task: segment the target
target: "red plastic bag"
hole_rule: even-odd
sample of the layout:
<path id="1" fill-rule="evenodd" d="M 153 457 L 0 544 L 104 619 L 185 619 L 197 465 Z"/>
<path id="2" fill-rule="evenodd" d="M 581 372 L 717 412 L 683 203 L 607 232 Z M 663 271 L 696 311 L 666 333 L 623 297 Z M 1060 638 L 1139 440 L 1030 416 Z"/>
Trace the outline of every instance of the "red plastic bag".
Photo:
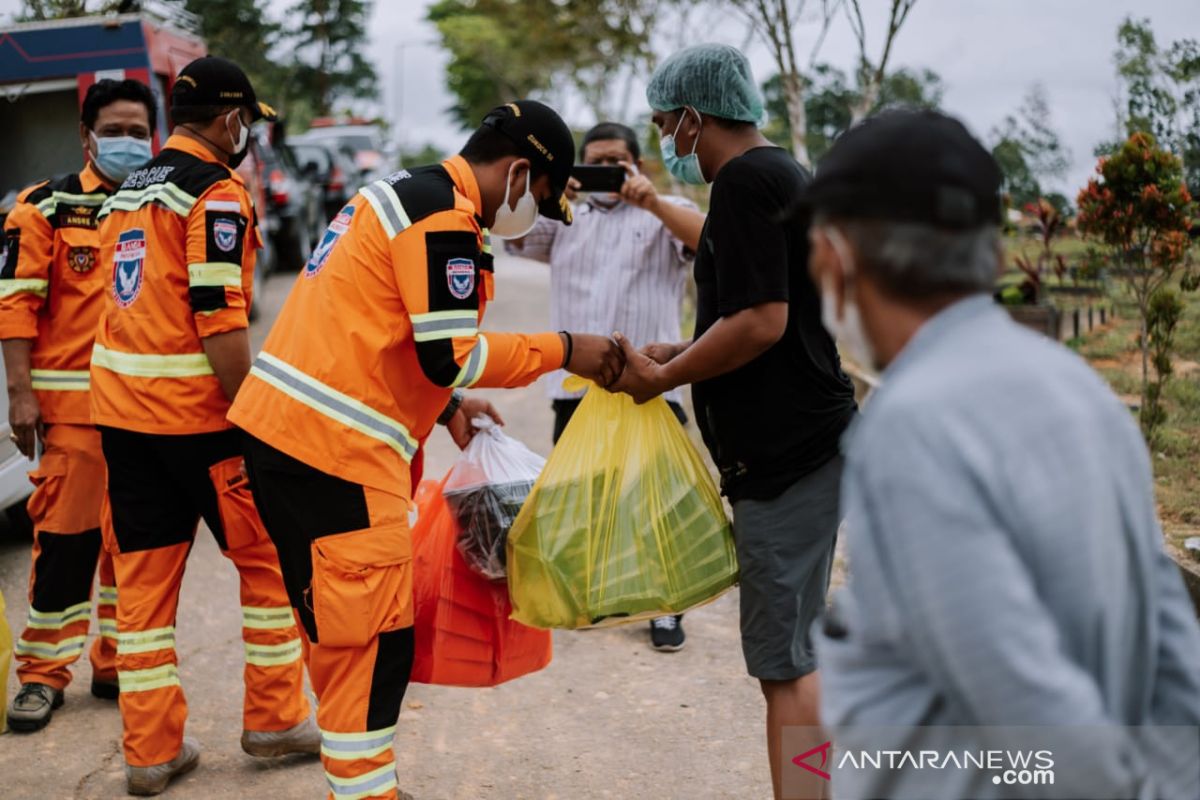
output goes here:
<path id="1" fill-rule="evenodd" d="M 414 578 L 413 589 L 415 613 L 414 628 L 415 649 L 412 682 L 456 686 L 493 686 L 546 667 L 552 658 L 551 632 L 532 628 L 510 619 L 512 609 L 506 585 L 486 580 L 468 567 L 457 547 L 458 526 L 443 497 L 443 481 L 422 481 L 415 495 L 419 518 L 413 530 Z"/>

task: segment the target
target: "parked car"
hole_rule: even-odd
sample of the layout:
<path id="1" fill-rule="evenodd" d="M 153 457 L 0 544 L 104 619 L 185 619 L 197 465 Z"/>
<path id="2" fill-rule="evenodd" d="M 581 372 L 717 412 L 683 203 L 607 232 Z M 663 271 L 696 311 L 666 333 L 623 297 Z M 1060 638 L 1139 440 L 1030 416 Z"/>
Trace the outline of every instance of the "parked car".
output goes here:
<path id="1" fill-rule="evenodd" d="M 359 172 L 352 161 L 334 142 L 315 140 L 311 141 L 290 141 L 289 146 L 304 173 L 313 177 L 323 189 L 323 207 L 326 221 L 332 219 L 351 198 L 358 187 L 355 181 Z"/>
<path id="2" fill-rule="evenodd" d="M 38 466 L 36 461 L 31 461 L 20 453 L 10 438 L 12 430 L 8 420 L 9 401 L 7 392 L 0 388 L 0 509 L 7 518 L 11 529 L 26 535 L 31 534 L 32 528 L 26 509 L 26 501 L 34 488 L 27 474 Z M 6 378 L 3 363 L 0 359 L 0 378 Z"/>
<path id="3" fill-rule="evenodd" d="M 395 167 L 394 153 L 384 138 L 379 128 L 359 118 L 341 121 L 330 118 L 319 118 L 314 120 L 309 131 L 291 140 L 295 142 L 332 142 L 354 161 L 360 183 L 367 183 L 391 172 Z"/>
<path id="4" fill-rule="evenodd" d="M 270 234 L 276 251 L 275 266 L 280 269 L 299 270 L 307 260 L 313 247 L 323 233 L 325 226 L 322 189 L 314 180 L 303 175 L 290 149 L 282 143 L 278 146 L 272 143 L 270 134 L 266 131 L 255 131 L 256 145 L 262 159 L 265 178 L 267 207 L 270 214 Z"/>

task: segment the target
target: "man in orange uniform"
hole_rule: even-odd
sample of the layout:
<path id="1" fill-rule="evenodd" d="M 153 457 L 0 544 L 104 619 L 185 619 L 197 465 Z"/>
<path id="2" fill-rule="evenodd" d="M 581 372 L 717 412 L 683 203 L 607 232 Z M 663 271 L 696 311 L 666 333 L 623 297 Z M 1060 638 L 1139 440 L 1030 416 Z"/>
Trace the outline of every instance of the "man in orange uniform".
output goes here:
<path id="1" fill-rule="evenodd" d="M 117 699 L 115 589 L 111 558 L 101 549 L 100 512 L 104 489 L 104 467 L 99 434 L 90 422 L 88 369 L 104 287 L 103 270 L 97 269 L 99 242 L 97 216 L 103 202 L 130 171 L 150 159 L 156 104 L 148 87 L 134 80 L 103 80 L 91 85 L 83 101 L 79 132 L 85 163 L 83 170 L 38 183 L 23 192 L 7 221 L 0 267 L 0 329 L 9 393 L 9 419 L 17 449 L 32 460 L 39 442 L 45 451 L 31 478 L 36 488 L 28 504 L 34 534 L 28 617 L 15 649 L 21 688 L 8 712 L 12 730 L 25 733 L 42 729 L 63 701 L 63 693 L 71 678 L 69 667 L 83 653 L 90 620 L 92 585 L 99 564 L 98 613 L 100 632 L 91 649 L 93 696 Z"/>
<path id="2" fill-rule="evenodd" d="M 324 766 L 332 798 L 398 798 L 392 740 L 413 659 L 412 551 L 408 519 L 413 487 L 420 480 L 419 451 L 436 420 L 460 429 L 466 417 L 455 387 L 523 385 L 560 366 L 608 385 L 624 365 L 612 341 L 599 335 L 482 333 L 478 329 L 494 284 L 488 231 L 505 238 L 526 235 L 540 213 L 569 223 L 570 209 L 562 195 L 572 167 L 575 149 L 569 129 L 554 111 L 538 102 L 522 101 L 493 109 L 459 155 L 438 165 L 402 170 L 367 186 L 338 214 L 299 278 L 230 413 L 230 419 L 249 433 L 246 460 L 258 506 L 277 549 L 291 601 L 311 640 L 309 670 L 317 697 Z"/>
<path id="3" fill-rule="evenodd" d="M 183 737 L 187 708 L 178 676 L 174 646 L 177 600 L 186 560 L 202 517 L 239 573 L 245 649 L 243 750 L 256 757 L 319 751 L 319 735 L 303 692 L 302 642 L 283 585 L 276 554 L 256 513 L 242 466 L 241 436 L 224 418 L 250 364 L 247 323 L 258 234 L 254 209 L 240 177 L 233 170 L 245 154 L 251 122 L 274 114 L 257 100 L 245 74 L 232 62 L 212 57 L 195 60 L 181 71 L 171 93 L 172 134 L 158 157 L 130 175 L 101 211 L 102 262 L 112 277 L 92 357 L 92 410 L 108 468 L 109 513 L 104 518 L 105 545 L 112 551 L 119 588 L 117 660 L 128 788 L 132 794 L 156 794 L 199 761 L 198 744 Z"/>

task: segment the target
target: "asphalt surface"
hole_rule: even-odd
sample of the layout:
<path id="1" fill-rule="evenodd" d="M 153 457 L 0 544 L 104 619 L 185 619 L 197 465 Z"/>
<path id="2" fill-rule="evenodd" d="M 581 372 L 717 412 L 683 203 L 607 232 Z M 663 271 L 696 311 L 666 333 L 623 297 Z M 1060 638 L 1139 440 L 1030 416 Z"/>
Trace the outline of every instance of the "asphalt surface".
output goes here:
<path id="1" fill-rule="evenodd" d="M 763 732 L 764 705 L 756 683 L 745 674 L 737 631 L 737 591 L 686 616 L 687 647 L 672 654 L 651 651 L 645 623 L 596 631 L 556 632 L 554 661 L 544 671 L 489 690 L 414 685 L 409 689 L 399 721 L 395 750 L 401 787 L 419 800 L 642 798 L 655 799 L 736 798 L 746 800 L 771 796 Z M 222 800 L 228 798 L 323 798 L 326 787 L 319 762 L 309 759 L 255 760 L 240 752 L 242 650 L 236 573 L 203 529 L 192 554 L 181 595 L 177 640 L 181 676 L 190 706 L 188 734 L 200 740 L 204 752 L 198 770 L 172 784 L 165 797 Z M 117 706 L 89 695 L 90 667 L 83 658 L 62 707 L 44 732 L 0 737 L 0 800 L 125 797 Z M 483 327 L 495 330 L 544 330 L 548 323 L 548 275 L 542 265 L 500 256 L 497 260 L 497 298 Z M 549 451 L 552 416 L 542 386 L 516 390 L 484 390 L 508 421 L 508 432 L 544 454 Z M 30 543 L 8 531 L 0 531 L 0 588 L 8 602 L 7 618 L 16 637 L 24 622 Z M 264 313 L 253 329 L 256 350 L 294 278 L 285 274 L 268 280 L 262 301 Z M 456 450 L 443 431 L 436 431 L 427 448 L 427 476 L 440 476 L 452 463 Z M 8 685 L 10 699 L 17 686 L 14 674 Z"/>

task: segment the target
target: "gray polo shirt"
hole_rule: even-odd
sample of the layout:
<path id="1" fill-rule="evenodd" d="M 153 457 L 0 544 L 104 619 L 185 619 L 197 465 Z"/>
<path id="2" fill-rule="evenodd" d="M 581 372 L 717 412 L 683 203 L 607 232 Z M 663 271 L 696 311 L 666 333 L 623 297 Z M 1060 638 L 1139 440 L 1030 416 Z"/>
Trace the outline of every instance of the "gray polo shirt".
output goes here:
<path id="1" fill-rule="evenodd" d="M 986 297 L 971 297 L 944 310 L 925 324 L 883 375 L 882 386 L 848 434 L 842 500 L 847 519 L 849 582 L 834 604 L 845 631 L 817 628 L 823 718 L 835 733 L 857 725 L 1022 725 L 1199 725 L 1200 721 L 1200 629 L 1175 564 L 1164 554 L 1147 449 L 1129 412 L 1088 364 L 1065 348 L 1018 326 Z M 1091 733 L 1075 758 L 1106 787 L 1145 787 L 1145 754 L 1119 733 Z M 895 783 L 862 788 L 867 796 L 903 795 Z M 975 797 L 1012 793 L 989 783 L 968 789 Z M 946 780 L 946 796 L 967 788 Z"/>

